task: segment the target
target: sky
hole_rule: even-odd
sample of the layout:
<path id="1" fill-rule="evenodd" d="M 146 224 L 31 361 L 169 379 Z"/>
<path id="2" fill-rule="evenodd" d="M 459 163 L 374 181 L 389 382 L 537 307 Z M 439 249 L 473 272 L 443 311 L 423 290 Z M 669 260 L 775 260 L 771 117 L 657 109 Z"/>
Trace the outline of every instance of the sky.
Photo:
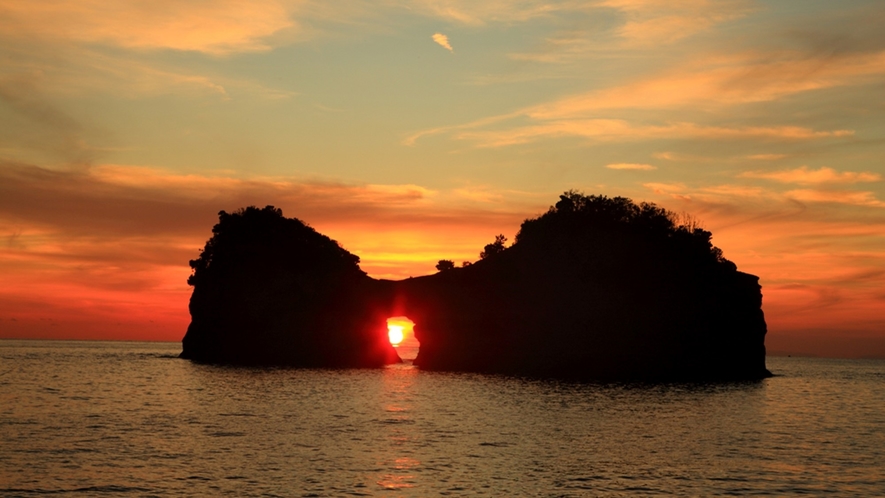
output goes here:
<path id="1" fill-rule="evenodd" d="M 271 204 L 304 221 L 362 258 L 362 268 L 376 278 L 400 278 L 434 273 L 437 260 L 474 261 L 499 232 L 512 240 L 522 220 L 542 214 L 567 189 L 650 202 L 701 221 L 725 256 L 760 279 L 769 332 L 765 343 L 772 352 L 854 357 L 885 356 L 885 34 L 885 12 L 880 1 L 627 0 L 561 1 L 376 0 L 202 1 L 0 0 L 0 338 L 180 340 L 189 322 L 188 261 L 197 257 L 220 211 Z"/>

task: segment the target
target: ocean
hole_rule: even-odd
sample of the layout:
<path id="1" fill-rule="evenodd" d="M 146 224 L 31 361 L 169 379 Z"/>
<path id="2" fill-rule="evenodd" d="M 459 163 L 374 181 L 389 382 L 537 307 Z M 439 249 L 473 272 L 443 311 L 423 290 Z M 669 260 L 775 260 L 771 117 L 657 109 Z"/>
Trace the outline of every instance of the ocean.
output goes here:
<path id="1" fill-rule="evenodd" d="M 722 384 L 656 384 L 576 383 L 502 376 L 420 371 L 408 362 L 382 369 L 333 370 L 234 368 L 195 364 L 178 358 L 178 343 L 86 342 L 4 340 L 0 342 L 0 496 L 262 496 L 266 497 L 387 496 L 644 496 L 672 494 L 695 496 L 823 495 L 852 496 L 885 496 L 885 361 L 770 357 L 767 364 L 776 377 L 757 382 Z"/>

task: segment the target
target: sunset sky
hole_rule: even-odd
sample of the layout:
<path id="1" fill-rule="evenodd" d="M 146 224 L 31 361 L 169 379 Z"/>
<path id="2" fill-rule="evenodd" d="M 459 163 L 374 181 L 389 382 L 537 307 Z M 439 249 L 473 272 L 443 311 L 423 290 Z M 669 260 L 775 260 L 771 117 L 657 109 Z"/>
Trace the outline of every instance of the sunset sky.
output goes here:
<path id="1" fill-rule="evenodd" d="M 487 0 L 197 1 L 0 0 L 0 337 L 180 340 L 189 322 L 188 260 L 197 257 L 221 211 L 271 203 L 333 238 L 362 258 L 362 269 L 381 279 L 431 274 L 438 259 L 472 260 L 500 232 L 512 239 L 523 219 L 541 214 L 567 189 L 650 202 L 697 217 L 740 270 L 761 276 L 770 350 L 836 356 L 885 356 L 885 29 L 882 1 L 621 0 L 544 2 Z"/>

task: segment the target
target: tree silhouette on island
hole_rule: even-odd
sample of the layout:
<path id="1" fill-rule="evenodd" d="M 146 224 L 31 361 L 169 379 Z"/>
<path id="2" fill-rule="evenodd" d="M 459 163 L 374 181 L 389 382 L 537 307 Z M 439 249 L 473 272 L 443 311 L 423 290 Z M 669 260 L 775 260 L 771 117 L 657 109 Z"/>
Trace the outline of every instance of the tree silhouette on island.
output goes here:
<path id="1" fill-rule="evenodd" d="M 651 203 L 636 204 L 624 197 L 588 196 L 569 190 L 544 215 L 524 221 L 510 248 L 502 234 L 485 247 L 478 262 L 457 268 L 451 260 L 440 260 L 437 274 L 397 281 L 372 279 L 359 269 L 359 258 L 298 220 L 285 218 L 279 209 L 249 207 L 230 214 L 223 211 L 199 259 L 191 261 L 193 293 L 190 305 L 192 320 L 184 339 L 182 357 L 205 362 L 304 366 L 373 367 L 400 361 L 386 338 L 385 318 L 406 315 L 415 322 L 415 337 L 422 343 L 415 364 L 424 369 L 466 371 L 603 380 L 738 380 L 766 378 L 764 337 L 766 332 L 758 277 L 738 271 L 711 242 L 712 235 L 690 218 L 682 223 L 676 215 Z"/>
<path id="2" fill-rule="evenodd" d="M 451 270 L 455 268 L 455 263 L 451 260 L 439 260 L 436 266 L 436 269 L 441 272 Z"/>

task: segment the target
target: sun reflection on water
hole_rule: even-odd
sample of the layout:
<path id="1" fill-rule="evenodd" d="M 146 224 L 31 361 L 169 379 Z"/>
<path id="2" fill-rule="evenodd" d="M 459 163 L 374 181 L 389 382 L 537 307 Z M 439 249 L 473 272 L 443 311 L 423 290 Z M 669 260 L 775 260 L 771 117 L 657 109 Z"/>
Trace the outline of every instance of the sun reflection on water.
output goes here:
<path id="1" fill-rule="evenodd" d="M 387 367 L 384 372 L 383 381 L 383 391 L 384 401 L 382 405 L 385 414 L 381 421 L 385 437 L 390 442 L 388 453 L 378 463 L 384 470 L 376 475 L 376 484 L 386 490 L 399 490 L 417 487 L 417 476 L 421 463 L 416 457 L 414 444 L 420 437 L 415 426 L 415 385 L 418 373 L 417 367 L 407 364 L 400 364 Z"/>
<path id="2" fill-rule="evenodd" d="M 421 465 L 419 461 L 409 457 L 402 457 L 396 459 L 391 463 L 396 472 L 395 474 L 390 473 L 383 476 L 381 480 L 377 481 L 378 485 L 385 489 L 391 490 L 412 488 L 415 487 L 415 475 L 409 471 Z"/>

